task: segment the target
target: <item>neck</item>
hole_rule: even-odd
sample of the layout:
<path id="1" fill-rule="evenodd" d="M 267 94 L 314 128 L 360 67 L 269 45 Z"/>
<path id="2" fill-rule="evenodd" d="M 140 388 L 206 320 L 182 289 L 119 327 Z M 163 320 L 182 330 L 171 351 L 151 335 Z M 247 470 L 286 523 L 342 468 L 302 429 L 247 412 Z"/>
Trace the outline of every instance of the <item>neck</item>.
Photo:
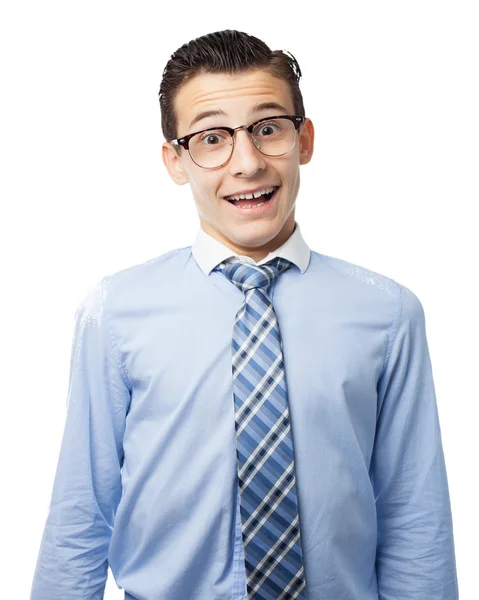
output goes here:
<path id="1" fill-rule="evenodd" d="M 294 215 L 292 215 L 278 235 L 267 243 L 258 248 L 243 246 L 239 246 L 208 225 L 208 223 L 201 222 L 201 226 L 204 231 L 228 247 L 236 254 L 250 257 L 256 262 L 258 262 L 265 258 L 269 253 L 274 251 L 285 243 L 296 229 L 296 223 L 294 219 Z"/>

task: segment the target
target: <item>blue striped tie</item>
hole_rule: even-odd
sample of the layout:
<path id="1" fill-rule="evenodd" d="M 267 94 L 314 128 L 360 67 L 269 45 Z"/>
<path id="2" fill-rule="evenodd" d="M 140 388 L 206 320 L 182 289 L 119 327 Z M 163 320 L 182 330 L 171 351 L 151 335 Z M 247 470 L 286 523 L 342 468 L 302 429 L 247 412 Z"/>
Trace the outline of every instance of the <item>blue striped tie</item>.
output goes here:
<path id="1" fill-rule="evenodd" d="M 245 300 L 235 318 L 232 341 L 232 364 L 239 487 L 248 600 L 284 600 L 306 598 L 293 449 L 280 332 L 273 306 L 268 294 L 271 284 L 280 273 L 293 266 L 290 261 L 278 257 L 262 265 L 226 261 L 215 267 L 245 293 Z"/>

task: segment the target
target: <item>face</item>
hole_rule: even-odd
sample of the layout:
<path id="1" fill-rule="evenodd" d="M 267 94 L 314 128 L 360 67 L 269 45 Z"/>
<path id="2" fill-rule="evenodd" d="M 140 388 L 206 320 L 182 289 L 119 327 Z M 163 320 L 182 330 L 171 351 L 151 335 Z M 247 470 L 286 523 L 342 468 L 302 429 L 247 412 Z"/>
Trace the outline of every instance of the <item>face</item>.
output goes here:
<path id="1" fill-rule="evenodd" d="M 162 158 L 170 176 L 179 186 L 189 182 L 203 230 L 230 248 L 236 253 L 249 256 L 258 261 L 283 244 L 292 234 L 295 224 L 295 205 L 300 183 L 299 167 L 311 160 L 314 142 L 314 131 L 312 121 L 307 118 L 296 134 L 296 145 L 284 156 L 270 157 L 262 154 L 256 147 L 248 131 L 241 129 L 235 133 L 234 151 L 228 162 L 219 168 L 203 169 L 193 162 L 187 150 L 181 148 L 179 157 L 169 142 L 163 143 Z M 211 127 L 249 125 L 255 121 L 275 115 L 295 115 L 294 106 L 288 84 L 263 70 L 257 70 L 235 75 L 221 74 L 201 74 L 192 79 L 179 90 L 174 103 L 178 119 L 177 132 L 179 137 Z M 231 204 L 223 197 L 279 185 L 271 200 L 259 209 L 245 210 Z M 222 110 L 224 115 L 209 116 L 191 124 L 198 113 L 210 110 Z M 255 104 L 275 102 L 285 109 L 271 108 L 254 111 Z"/>

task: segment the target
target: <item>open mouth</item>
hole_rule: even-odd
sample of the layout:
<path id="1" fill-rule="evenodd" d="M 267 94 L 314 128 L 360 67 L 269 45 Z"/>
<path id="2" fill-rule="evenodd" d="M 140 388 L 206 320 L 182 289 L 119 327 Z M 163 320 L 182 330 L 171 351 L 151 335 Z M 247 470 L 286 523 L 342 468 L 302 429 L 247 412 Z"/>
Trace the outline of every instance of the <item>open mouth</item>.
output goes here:
<path id="1" fill-rule="evenodd" d="M 266 205 L 275 197 L 276 193 L 280 186 L 275 186 L 273 191 L 267 194 L 259 196 L 258 198 L 246 199 L 234 200 L 228 199 L 228 202 L 236 207 L 241 210 L 248 211 L 255 211 L 260 208 Z"/>

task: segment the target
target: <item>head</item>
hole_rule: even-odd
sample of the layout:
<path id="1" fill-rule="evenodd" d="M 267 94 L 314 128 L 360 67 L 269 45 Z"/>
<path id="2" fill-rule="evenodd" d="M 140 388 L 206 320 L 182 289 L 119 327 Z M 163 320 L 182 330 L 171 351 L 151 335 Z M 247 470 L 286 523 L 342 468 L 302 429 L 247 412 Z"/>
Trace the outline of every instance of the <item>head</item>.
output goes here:
<path id="1" fill-rule="evenodd" d="M 271 51 L 267 45 L 257 38 L 242 32 L 227 30 L 202 36 L 182 46 L 172 55 L 165 68 L 160 88 L 160 101 L 163 133 L 166 140 L 162 148 L 163 161 L 172 180 L 180 186 L 189 182 L 203 230 L 239 254 L 248 255 L 258 261 L 285 242 L 293 232 L 295 223 L 295 205 L 300 183 L 299 167 L 311 160 L 314 142 L 314 131 L 312 121 L 306 117 L 295 133 L 294 147 L 282 156 L 268 156 L 260 152 L 246 129 L 238 129 L 234 134 L 234 151 L 226 164 L 207 170 L 197 165 L 184 147 L 173 145 L 170 141 L 207 128 L 248 126 L 254 122 L 275 115 L 292 115 L 305 117 L 304 106 L 298 83 L 301 73 L 297 60 L 281 51 Z M 260 209 L 246 210 L 232 204 L 224 197 L 273 186 L 278 187 L 271 200 Z M 197 120 L 198 114 L 210 111 L 214 113 Z M 257 111 L 258 104 L 267 105 Z M 210 138 L 207 142 L 218 141 Z"/>

